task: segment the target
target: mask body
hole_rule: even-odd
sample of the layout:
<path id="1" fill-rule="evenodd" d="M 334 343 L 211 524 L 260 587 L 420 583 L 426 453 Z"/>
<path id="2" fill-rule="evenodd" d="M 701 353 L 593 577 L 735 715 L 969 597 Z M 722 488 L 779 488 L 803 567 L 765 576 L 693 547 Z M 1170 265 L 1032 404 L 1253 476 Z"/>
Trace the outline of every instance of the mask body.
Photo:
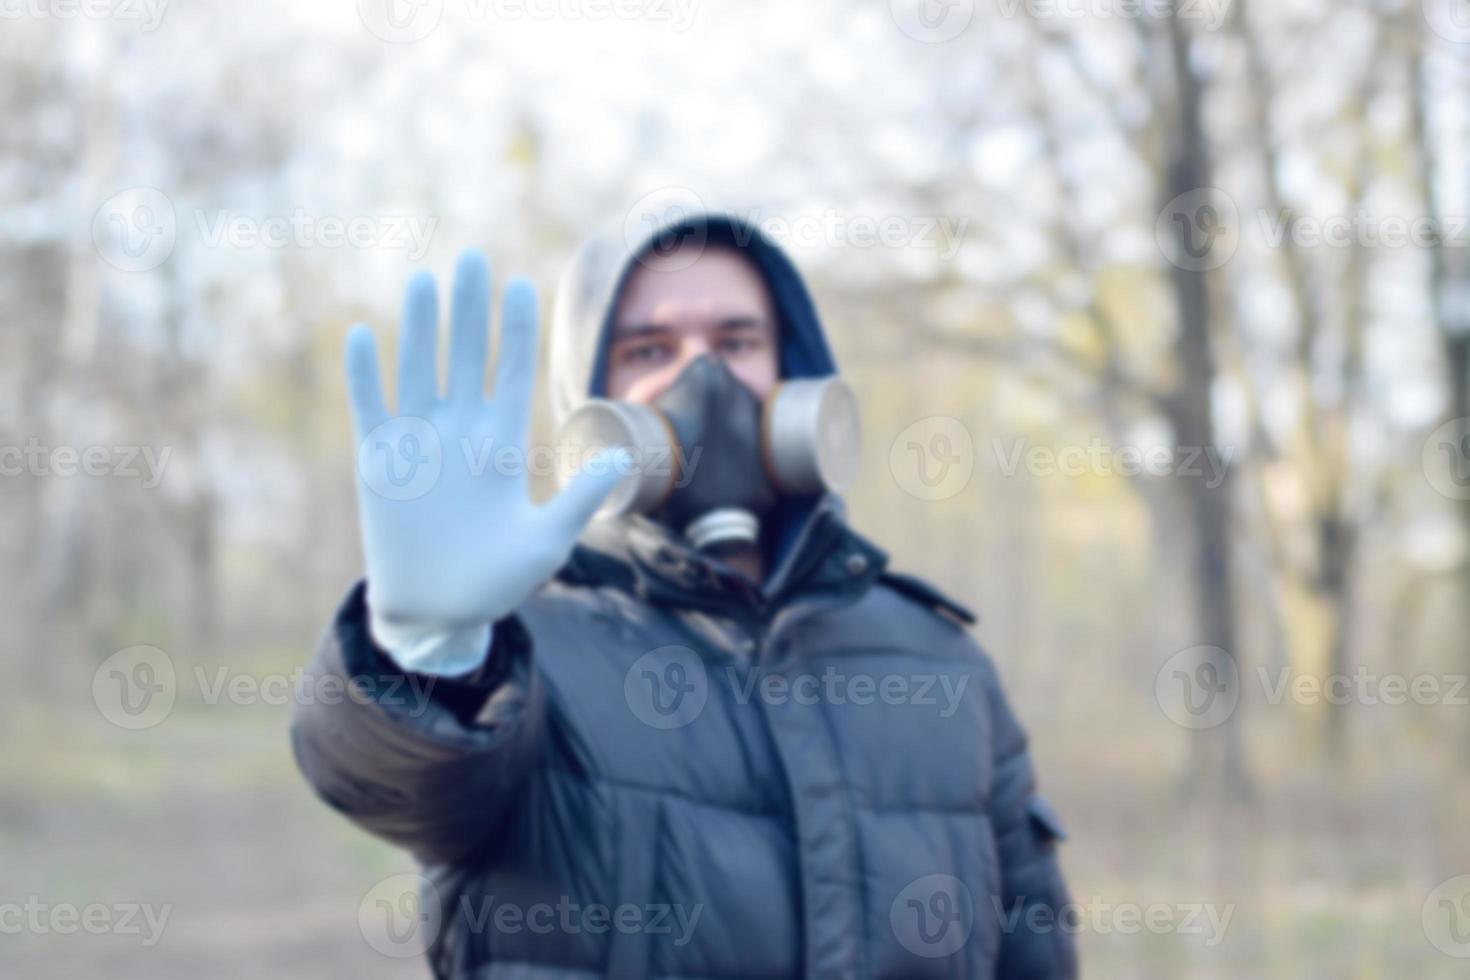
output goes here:
<path id="1" fill-rule="evenodd" d="M 587 453 L 604 446 L 621 445 L 632 450 L 636 464 L 605 504 L 603 514 L 644 513 L 682 532 L 697 548 L 719 550 L 755 542 L 762 520 L 782 497 L 845 491 L 857 474 L 860 450 L 860 432 L 856 402 L 849 387 L 836 377 L 782 381 L 763 402 L 718 357 L 703 355 L 692 360 L 652 406 L 597 398 L 584 404 L 569 417 L 561 432 L 563 474 L 568 477 Z"/>
<path id="2" fill-rule="evenodd" d="M 758 523 L 778 501 L 779 494 L 764 458 L 762 434 L 763 405 L 754 393 L 719 359 L 705 354 L 693 360 L 654 404 L 673 432 L 677 473 L 666 502 L 653 516 L 672 527 L 682 530 L 696 545 L 707 545 L 710 534 L 723 541 L 742 540 L 758 532 Z"/>

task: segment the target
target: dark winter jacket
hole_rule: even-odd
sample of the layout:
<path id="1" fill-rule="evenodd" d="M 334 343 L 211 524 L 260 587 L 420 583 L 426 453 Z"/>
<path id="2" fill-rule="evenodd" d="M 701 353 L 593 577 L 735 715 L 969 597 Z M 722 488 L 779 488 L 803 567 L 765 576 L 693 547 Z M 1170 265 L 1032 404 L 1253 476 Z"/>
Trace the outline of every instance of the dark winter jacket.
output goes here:
<path id="1" fill-rule="evenodd" d="M 498 622 L 484 666 L 464 680 L 407 678 L 369 636 L 362 584 L 350 591 L 310 668 L 355 683 L 360 696 L 302 703 L 291 731 L 299 766 L 324 801 L 370 832 L 411 851 L 424 865 L 435 975 L 458 978 L 785 978 L 1072 977 L 1077 972 L 1071 934 L 1054 915 L 1067 899 L 1055 848 L 1062 831 L 1036 789 L 1024 734 L 1007 704 L 993 663 L 968 635 L 969 613 L 922 582 L 889 570 L 886 553 L 847 526 L 839 498 L 789 501 L 772 542 L 774 568 L 762 587 L 692 551 L 660 524 L 646 518 L 593 522 L 564 568 L 516 613 Z M 553 339 L 553 397 L 559 418 L 591 391 L 601 370 L 602 334 L 626 264 L 586 250 L 564 286 Z M 700 233 L 734 238 L 760 265 L 780 310 L 783 376 L 819 376 L 836 371 L 807 293 L 787 258 L 746 225 L 710 218 Z"/>

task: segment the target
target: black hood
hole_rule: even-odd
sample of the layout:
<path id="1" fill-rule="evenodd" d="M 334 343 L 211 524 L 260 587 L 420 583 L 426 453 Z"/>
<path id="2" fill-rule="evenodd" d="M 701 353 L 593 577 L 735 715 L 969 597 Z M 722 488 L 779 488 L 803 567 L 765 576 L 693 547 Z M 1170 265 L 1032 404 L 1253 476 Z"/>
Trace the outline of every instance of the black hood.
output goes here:
<path id="1" fill-rule="evenodd" d="M 838 371 L 807 288 L 789 258 L 756 227 L 731 215 L 697 215 L 669 223 L 632 242 L 619 232 L 594 238 L 581 247 L 563 277 L 556 298 L 550 345 L 550 384 L 554 423 L 559 427 L 576 407 L 588 398 L 601 396 L 609 327 L 624 284 L 636 263 L 650 254 L 667 251 L 672 243 L 688 240 L 735 247 L 752 260 L 766 282 L 777 312 L 781 378 L 787 379 L 825 377 Z"/>
<path id="2" fill-rule="evenodd" d="M 770 291 L 778 320 L 779 366 L 781 379 L 821 378 L 837 374 L 837 367 L 806 285 L 785 253 L 751 223 L 727 214 L 697 214 L 666 223 L 635 240 L 618 231 L 589 240 L 579 250 L 561 281 L 556 299 L 550 338 L 550 385 L 553 420 L 558 429 L 586 399 L 603 396 L 602 384 L 610 329 L 624 283 L 637 262 L 650 255 L 668 252 L 677 242 L 690 241 L 735 247 L 752 260 Z M 840 522 L 846 517 L 843 501 L 833 493 L 817 497 L 782 499 L 762 536 L 768 548 L 768 582 L 788 563 L 793 546 L 820 513 L 830 515 Z M 615 522 L 596 521 L 584 541 L 602 550 L 625 551 L 631 524 L 645 533 L 663 533 L 648 518 L 634 517 Z"/>

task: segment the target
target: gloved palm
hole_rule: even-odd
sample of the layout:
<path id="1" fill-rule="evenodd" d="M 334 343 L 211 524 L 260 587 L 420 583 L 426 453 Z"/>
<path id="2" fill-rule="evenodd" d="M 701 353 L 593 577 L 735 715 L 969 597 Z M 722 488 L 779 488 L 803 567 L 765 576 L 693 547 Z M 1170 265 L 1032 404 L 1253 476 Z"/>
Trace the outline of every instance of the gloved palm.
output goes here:
<path id="1" fill-rule="evenodd" d="M 361 324 L 349 334 L 346 356 L 347 380 L 358 446 L 357 479 L 360 520 L 368 574 L 368 601 L 374 615 L 393 621 L 451 626 L 493 622 L 515 609 L 565 561 L 580 532 L 615 485 L 626 459 L 603 457 L 590 462 L 556 498 L 539 507 L 530 500 L 527 443 L 537 355 L 537 302 L 533 286 L 522 278 L 504 288 L 497 367 L 490 399 L 483 392 L 488 347 L 489 273 L 483 256 L 468 252 L 458 261 L 453 288 L 447 394 L 441 398 L 436 376 L 437 295 L 433 276 L 420 272 L 406 287 L 401 324 L 397 416 L 385 409 L 373 333 Z"/>

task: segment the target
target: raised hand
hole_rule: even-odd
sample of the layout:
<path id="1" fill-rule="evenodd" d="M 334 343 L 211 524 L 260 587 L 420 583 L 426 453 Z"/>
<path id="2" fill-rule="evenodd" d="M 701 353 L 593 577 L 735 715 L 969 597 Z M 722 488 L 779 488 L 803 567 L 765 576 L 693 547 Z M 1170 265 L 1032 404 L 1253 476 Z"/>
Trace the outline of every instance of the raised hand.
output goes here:
<path id="1" fill-rule="evenodd" d="M 620 449 L 593 457 L 556 498 L 539 507 L 530 500 L 527 444 L 537 359 L 538 310 L 534 286 L 521 277 L 507 283 L 502 300 L 498 357 L 491 397 L 484 396 L 490 298 L 490 271 L 482 254 L 467 251 L 458 261 L 453 284 L 447 394 L 441 396 L 436 375 L 437 298 L 434 277 L 423 271 L 410 280 L 403 299 L 398 380 L 398 415 L 389 415 L 383 395 L 373 334 L 365 324 L 353 327 L 346 344 L 346 375 L 358 448 L 356 465 L 360 521 L 368 574 L 368 601 L 374 616 L 388 621 L 452 628 L 492 622 L 515 609 L 562 565 L 580 533 L 630 463 Z"/>

